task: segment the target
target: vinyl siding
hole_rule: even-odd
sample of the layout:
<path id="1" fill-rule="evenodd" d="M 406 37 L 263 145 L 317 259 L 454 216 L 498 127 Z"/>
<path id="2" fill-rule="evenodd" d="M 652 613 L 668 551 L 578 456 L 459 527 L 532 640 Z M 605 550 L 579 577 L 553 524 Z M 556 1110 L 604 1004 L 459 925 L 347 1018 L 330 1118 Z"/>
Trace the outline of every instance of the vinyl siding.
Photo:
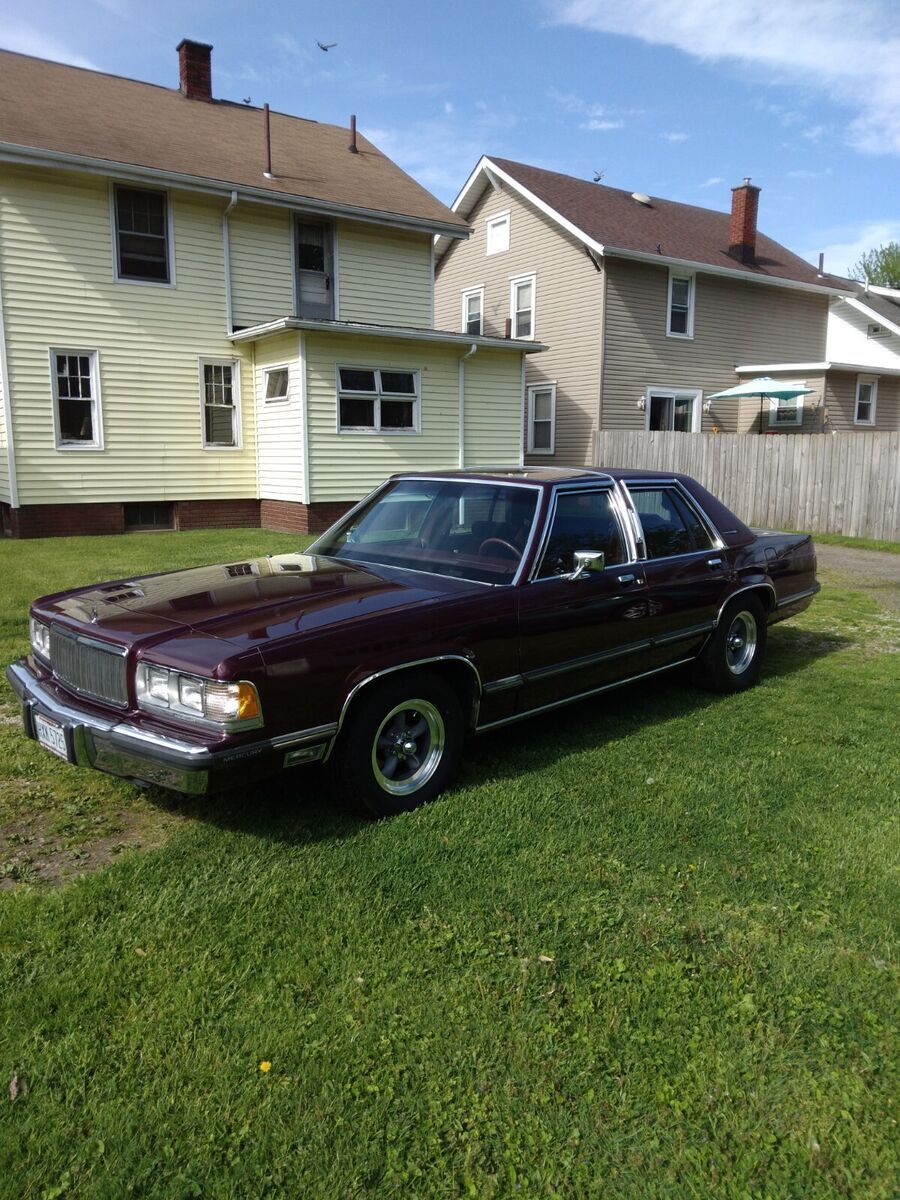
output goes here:
<path id="1" fill-rule="evenodd" d="M 316 502 L 356 499 L 364 495 L 392 473 L 405 470 L 432 470 L 454 468 L 458 463 L 458 347 L 447 348 L 404 342 L 393 344 L 381 339 L 306 333 L 309 437 L 310 441 L 310 500 Z M 336 369 L 338 365 L 416 370 L 420 373 L 421 413 L 421 434 L 337 433 Z M 510 361 L 510 375 L 517 375 L 518 362 Z"/>
<path id="2" fill-rule="evenodd" d="M 302 334 L 296 330 L 264 339 L 257 343 L 255 368 L 257 407 L 257 432 L 259 452 L 259 494 L 261 499 L 302 502 L 304 498 L 304 483 L 302 367 L 300 353 Z M 286 366 L 289 372 L 288 400 L 265 402 L 266 369 L 273 366 Z"/>
<path id="3" fill-rule="evenodd" d="M 172 192 L 177 286 L 169 288 L 114 282 L 109 187 L 105 180 L 59 171 L 4 167 L 0 199 L 0 271 L 4 280 L 10 387 L 15 400 L 14 425 L 21 504 L 189 498 L 240 498 L 256 495 L 252 377 L 246 352 L 236 350 L 226 338 L 221 204 L 190 193 Z M 48 350 L 51 346 L 98 351 L 105 448 L 101 451 L 60 451 L 55 448 Z M 243 450 L 203 450 L 198 358 L 242 359 L 241 375 Z"/>
<path id="4" fill-rule="evenodd" d="M 521 389 L 521 356 L 504 350 L 481 350 L 464 362 L 465 406 L 464 425 L 465 435 L 464 444 L 465 466 L 514 465 L 520 463 L 522 402 Z"/>
<path id="5" fill-rule="evenodd" d="M 291 213 L 285 209 L 268 209 L 259 205 L 238 205 L 229 217 L 229 241 L 231 269 L 233 322 L 237 329 L 267 322 L 292 314 L 294 310 L 292 264 Z"/>
<path id="6" fill-rule="evenodd" d="M 428 235 L 389 230 L 369 225 L 344 221 L 337 224 L 337 267 L 340 320 L 399 325 L 418 328 L 430 328 L 432 323 L 431 239 Z"/>
<path id="7" fill-rule="evenodd" d="M 879 317 L 866 315 L 843 301 L 834 301 L 829 311 L 827 339 L 827 359 L 834 362 L 864 366 L 877 374 L 878 368 L 900 369 L 900 336 L 888 330 L 883 336 L 869 337 L 867 331 L 869 324 L 879 324 L 886 329 Z"/>
<path id="8" fill-rule="evenodd" d="M 828 297 L 698 273 L 695 283 L 694 339 L 667 337 L 668 267 L 607 258 L 606 322 L 601 427 L 609 429 L 641 429 L 647 416 L 636 404 L 649 386 L 703 389 L 704 396 L 739 383 L 733 367 L 748 362 L 807 362 L 824 360 Z M 703 414 L 702 431 L 709 432 L 714 425 L 724 432 L 742 432 L 758 426 L 759 401 L 716 400 L 709 414 Z M 805 397 L 803 430 L 821 424 L 821 394 Z"/>
<path id="9" fill-rule="evenodd" d="M 0 341 L 0 501 L 9 503 L 11 499 L 10 488 L 8 452 L 8 443 L 3 388 L 3 372 L 2 368 L 4 352 L 4 346 Z"/>
<path id="10" fill-rule="evenodd" d="M 836 431 L 900 431 L 900 377 L 886 375 L 878 377 L 876 409 L 876 422 L 874 426 L 855 425 L 854 421 L 858 373 L 830 371 L 826 377 L 825 400 L 828 413 L 828 429 Z M 877 375 L 877 371 L 868 371 L 861 373 Z"/>
<path id="11" fill-rule="evenodd" d="M 462 291 L 484 286 L 484 333 L 504 337 L 506 320 L 510 317 L 510 279 L 532 273 L 536 275 L 534 337 L 548 346 L 546 351 L 527 357 L 526 385 L 547 382 L 557 383 L 555 455 L 528 455 L 526 461 L 551 465 L 589 465 L 592 454 L 592 436 L 598 422 L 603 290 L 603 279 L 579 243 L 532 206 L 509 191 L 488 189 L 468 219 L 474 230 L 469 240 L 453 244 L 438 264 L 436 286 L 436 324 L 440 329 L 462 330 Z M 486 219 L 510 210 L 510 249 L 490 256 L 486 254 Z"/>

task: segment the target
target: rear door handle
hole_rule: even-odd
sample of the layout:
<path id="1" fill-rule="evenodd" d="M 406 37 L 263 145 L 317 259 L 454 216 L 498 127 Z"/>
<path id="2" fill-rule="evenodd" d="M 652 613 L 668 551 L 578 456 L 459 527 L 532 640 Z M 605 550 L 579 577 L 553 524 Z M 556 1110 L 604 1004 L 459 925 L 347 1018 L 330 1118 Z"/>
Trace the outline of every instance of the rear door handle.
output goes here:
<path id="1" fill-rule="evenodd" d="M 636 580 L 636 576 L 632 573 L 628 573 L 617 576 L 619 584 L 628 585 L 634 583 Z"/>

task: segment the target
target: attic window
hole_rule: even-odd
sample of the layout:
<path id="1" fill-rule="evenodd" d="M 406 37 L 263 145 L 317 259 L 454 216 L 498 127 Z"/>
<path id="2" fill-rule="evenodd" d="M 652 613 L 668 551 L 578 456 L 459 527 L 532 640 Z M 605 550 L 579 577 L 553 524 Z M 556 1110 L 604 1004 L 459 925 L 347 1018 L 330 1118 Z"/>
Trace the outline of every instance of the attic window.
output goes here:
<path id="1" fill-rule="evenodd" d="M 867 338 L 884 338 L 888 337 L 888 330 L 884 327 L 875 323 L 870 323 L 867 327 Z"/>
<path id="2" fill-rule="evenodd" d="M 490 218 L 486 221 L 486 256 L 508 251 L 510 243 L 510 213 L 506 212 Z"/>

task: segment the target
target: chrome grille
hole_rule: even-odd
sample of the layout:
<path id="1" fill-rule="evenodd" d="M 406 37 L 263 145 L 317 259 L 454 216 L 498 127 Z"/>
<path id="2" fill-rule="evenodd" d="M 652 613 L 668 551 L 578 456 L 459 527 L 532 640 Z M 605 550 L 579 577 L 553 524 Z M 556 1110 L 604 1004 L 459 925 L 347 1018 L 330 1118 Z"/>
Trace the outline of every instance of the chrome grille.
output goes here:
<path id="1" fill-rule="evenodd" d="M 127 651 L 123 648 L 62 629 L 54 624 L 50 633 L 50 653 L 54 676 L 66 686 L 87 697 L 122 708 L 127 707 L 128 700 L 127 689 L 126 662 Z"/>

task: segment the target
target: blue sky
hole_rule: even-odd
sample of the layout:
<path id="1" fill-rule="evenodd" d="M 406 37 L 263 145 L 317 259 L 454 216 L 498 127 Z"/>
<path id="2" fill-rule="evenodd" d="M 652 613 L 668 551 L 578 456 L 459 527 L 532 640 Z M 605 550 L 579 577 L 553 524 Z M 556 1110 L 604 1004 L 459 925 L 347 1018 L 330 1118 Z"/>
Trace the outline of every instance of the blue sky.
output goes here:
<path id="1" fill-rule="evenodd" d="M 213 43 L 213 93 L 337 124 L 357 112 L 361 131 L 449 204 L 482 153 L 511 158 L 586 178 L 601 170 L 605 184 L 726 210 L 732 187 L 748 174 L 761 188 L 760 227 L 812 261 L 824 249 L 827 269 L 843 272 L 865 249 L 900 236 L 900 0 L 461 0 L 436 6 L 417 0 L 301 0 L 255 4 L 216 0 L 29 0 L 0 0 L 0 44 L 11 49 L 176 87 L 176 44 L 183 35 Z M 325 54 L 315 41 L 338 43 Z"/>

